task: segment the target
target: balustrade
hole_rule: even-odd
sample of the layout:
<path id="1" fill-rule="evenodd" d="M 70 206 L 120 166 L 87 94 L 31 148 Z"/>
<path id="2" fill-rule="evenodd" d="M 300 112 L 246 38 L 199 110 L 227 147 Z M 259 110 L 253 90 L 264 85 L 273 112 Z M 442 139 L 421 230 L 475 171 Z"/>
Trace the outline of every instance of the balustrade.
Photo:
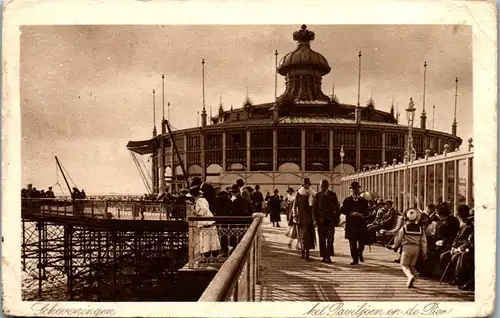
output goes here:
<path id="1" fill-rule="evenodd" d="M 144 200 L 140 200 L 78 199 L 74 200 L 64 199 L 30 198 L 22 198 L 22 212 L 24 216 L 45 217 L 56 217 L 60 216 L 69 217 L 75 217 L 93 219 L 145 220 L 186 220 L 186 205 L 168 202 Z"/>
<path id="2" fill-rule="evenodd" d="M 240 241 L 227 260 L 225 261 L 198 301 L 230 301 L 234 302 L 241 301 L 255 301 L 256 289 L 256 285 L 259 284 L 259 276 L 261 260 L 261 246 L 262 242 L 261 235 L 261 226 L 263 219 L 263 214 L 256 213 L 253 220 Z"/>
<path id="3" fill-rule="evenodd" d="M 410 207 L 416 207 L 423 210 L 431 203 L 436 204 L 443 202 L 447 202 L 453 206 L 455 212 L 459 204 L 467 204 L 471 209 L 474 205 L 473 158 L 474 157 L 472 139 L 470 139 L 468 149 L 464 150 L 457 149 L 450 151 L 449 145 L 444 145 L 444 150 L 442 154 L 430 155 L 431 151 L 427 149 L 424 157 L 411 162 L 399 163 L 395 160 L 391 166 L 385 165 L 362 172 L 348 174 L 343 177 L 341 183 L 341 193 L 343 197 L 348 196 L 350 183 L 358 180 L 363 190 L 376 192 L 382 198 L 394 200 L 394 205 L 398 210 L 403 211 Z"/>

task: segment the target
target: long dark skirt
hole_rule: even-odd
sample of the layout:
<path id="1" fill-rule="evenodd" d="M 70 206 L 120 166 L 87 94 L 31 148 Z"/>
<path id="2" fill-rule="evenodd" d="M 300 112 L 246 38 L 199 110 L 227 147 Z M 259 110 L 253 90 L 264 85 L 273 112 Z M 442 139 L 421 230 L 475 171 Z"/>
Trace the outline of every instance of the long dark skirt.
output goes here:
<path id="1" fill-rule="evenodd" d="M 280 222 L 281 220 L 280 210 L 271 210 L 270 217 L 270 221 L 273 222 Z"/>
<path id="2" fill-rule="evenodd" d="M 314 226 L 311 224 L 299 224 L 299 241 L 300 241 L 303 248 L 304 249 L 314 249 L 315 247 L 315 235 Z"/>

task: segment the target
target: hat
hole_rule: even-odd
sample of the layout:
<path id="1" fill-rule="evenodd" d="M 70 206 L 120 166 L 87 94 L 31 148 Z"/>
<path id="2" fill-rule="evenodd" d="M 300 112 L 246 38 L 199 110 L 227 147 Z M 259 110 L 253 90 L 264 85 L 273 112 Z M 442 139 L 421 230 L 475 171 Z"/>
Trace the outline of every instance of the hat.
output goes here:
<path id="1" fill-rule="evenodd" d="M 224 190 L 222 190 L 217 194 L 220 195 L 229 195 L 228 191 Z"/>
<path id="2" fill-rule="evenodd" d="M 439 204 L 437 208 L 437 213 L 438 215 L 447 216 L 451 214 L 451 209 L 449 205 L 445 202 Z"/>
<path id="3" fill-rule="evenodd" d="M 195 196 L 199 194 L 203 194 L 204 193 L 200 190 L 200 186 L 193 186 L 189 188 L 189 193 L 191 196 Z"/>
<path id="4" fill-rule="evenodd" d="M 197 186 L 201 186 L 202 182 L 201 178 L 199 177 L 194 177 L 191 182 L 191 187 Z"/>
<path id="5" fill-rule="evenodd" d="M 294 189 L 290 187 L 289 187 L 287 191 L 289 193 L 293 193 L 294 191 Z"/>
<path id="6" fill-rule="evenodd" d="M 309 178 L 304 178 L 304 180 L 303 184 L 306 185 L 311 185 L 311 182 Z"/>
<path id="7" fill-rule="evenodd" d="M 393 200 L 392 199 L 389 199 L 385 200 L 385 203 L 393 203 Z"/>
<path id="8" fill-rule="evenodd" d="M 419 215 L 419 211 L 416 209 L 410 208 L 412 209 L 408 209 L 405 214 L 408 219 L 408 220 L 413 221 L 417 220 L 417 219 Z"/>
<path id="9" fill-rule="evenodd" d="M 245 184 L 244 180 L 243 179 L 239 179 L 236 181 L 236 185 L 239 187 L 243 187 Z"/>
<path id="10" fill-rule="evenodd" d="M 250 192 L 253 192 L 254 190 L 251 186 L 247 186 L 245 187 L 244 188 L 244 189 Z"/>
<path id="11" fill-rule="evenodd" d="M 359 182 L 355 181 L 351 183 L 350 188 L 351 189 L 359 189 L 361 188 Z"/>

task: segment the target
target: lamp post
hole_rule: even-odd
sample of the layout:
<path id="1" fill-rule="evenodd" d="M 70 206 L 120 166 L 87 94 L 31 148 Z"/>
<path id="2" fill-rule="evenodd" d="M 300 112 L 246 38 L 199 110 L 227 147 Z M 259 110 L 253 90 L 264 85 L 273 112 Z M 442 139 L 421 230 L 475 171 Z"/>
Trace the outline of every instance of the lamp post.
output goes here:
<path id="1" fill-rule="evenodd" d="M 341 162 L 341 172 L 343 175 L 344 171 L 343 162 L 345 154 L 343 147 L 343 146 L 342 144 L 340 152 Z"/>
<path id="2" fill-rule="evenodd" d="M 407 117 L 408 125 L 408 139 L 407 148 L 405 152 L 405 163 L 411 162 L 415 160 L 416 158 L 416 152 L 413 146 L 412 130 L 415 117 L 415 111 L 416 111 L 414 103 L 412 98 L 410 98 L 410 102 L 409 103 L 408 108 L 405 109 Z"/>

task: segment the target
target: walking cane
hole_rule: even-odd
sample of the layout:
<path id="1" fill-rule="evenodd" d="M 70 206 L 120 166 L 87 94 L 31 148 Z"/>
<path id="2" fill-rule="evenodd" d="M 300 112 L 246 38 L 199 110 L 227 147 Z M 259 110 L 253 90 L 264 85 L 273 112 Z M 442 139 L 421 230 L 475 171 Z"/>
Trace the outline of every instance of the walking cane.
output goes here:
<path id="1" fill-rule="evenodd" d="M 440 279 L 439 284 L 441 284 L 448 270 L 450 265 L 451 265 L 451 258 L 447 265 Z"/>
<path id="2" fill-rule="evenodd" d="M 387 244 L 384 245 L 386 246 L 384 247 L 389 248 L 390 243 L 394 241 L 396 236 L 397 236 L 397 234 L 393 236 Z"/>

